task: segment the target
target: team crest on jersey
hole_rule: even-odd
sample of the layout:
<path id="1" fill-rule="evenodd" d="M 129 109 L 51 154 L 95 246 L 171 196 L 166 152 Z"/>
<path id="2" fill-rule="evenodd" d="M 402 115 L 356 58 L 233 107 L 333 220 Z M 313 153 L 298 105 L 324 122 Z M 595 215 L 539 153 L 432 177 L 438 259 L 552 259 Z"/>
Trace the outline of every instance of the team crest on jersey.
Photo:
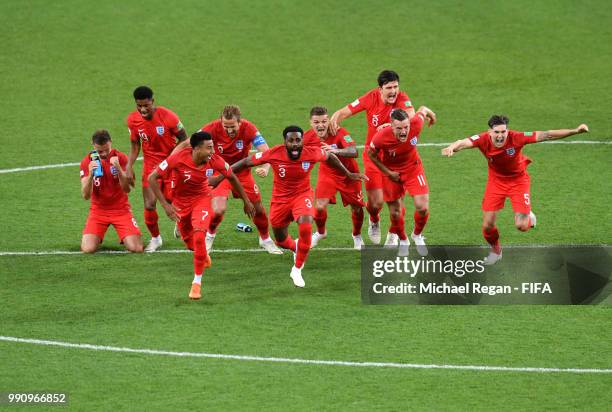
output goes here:
<path id="1" fill-rule="evenodd" d="M 210 177 L 213 176 L 214 172 L 214 170 L 210 168 L 208 170 L 207 168 L 205 173 L 206 177 Z"/>
<path id="2" fill-rule="evenodd" d="M 237 140 L 235 143 L 235 145 L 238 150 L 242 150 L 244 148 L 244 144 L 243 140 Z"/>
<path id="3" fill-rule="evenodd" d="M 111 166 L 110 171 L 111 169 L 111 173 L 113 176 L 117 176 L 118 174 L 118 169 L 113 166 Z"/>
<path id="4" fill-rule="evenodd" d="M 515 152 L 515 148 L 513 147 L 506 149 L 506 153 L 510 156 L 514 156 Z"/>
<path id="5" fill-rule="evenodd" d="M 164 130 L 165 130 L 163 126 L 157 126 L 156 129 L 158 135 L 162 136 L 164 134 Z"/>
<path id="6" fill-rule="evenodd" d="M 418 137 L 414 136 L 416 137 L 414 137 L 410 139 L 410 144 L 414 146 L 416 146 L 417 145 Z"/>
<path id="7" fill-rule="evenodd" d="M 310 167 L 311 162 L 302 162 L 302 167 L 304 171 L 308 171 Z"/>

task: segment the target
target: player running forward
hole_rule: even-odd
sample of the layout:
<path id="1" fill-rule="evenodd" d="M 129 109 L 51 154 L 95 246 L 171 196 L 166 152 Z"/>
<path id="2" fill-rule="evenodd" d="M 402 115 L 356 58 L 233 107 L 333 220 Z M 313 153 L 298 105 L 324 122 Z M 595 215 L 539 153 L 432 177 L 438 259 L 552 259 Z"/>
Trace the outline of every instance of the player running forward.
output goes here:
<path id="1" fill-rule="evenodd" d="M 234 105 L 228 105 L 223 110 L 220 118 L 203 126 L 201 130 L 211 134 L 218 155 L 224 159 L 227 163 L 232 164 L 248 156 L 253 144 L 260 153 L 269 149 L 265 140 L 254 124 L 245 119 L 241 119 L 241 112 L 239 107 Z M 269 226 L 266 211 L 262 204 L 260 191 L 250 171 L 246 169 L 236 174 L 256 211 L 253 221 L 259 232 L 259 245 L 271 254 L 282 254 L 281 250 L 275 245 L 269 234 Z M 227 206 L 228 197 L 231 191 L 234 198 L 238 197 L 238 193 L 232 189 L 229 181 L 223 180 L 212 192 L 212 201 L 213 215 L 206 236 L 206 243 L 207 251 L 210 252 L 215 238 L 217 228 L 223 219 Z M 266 177 L 269 171 L 269 165 L 265 164 L 255 170 L 258 177 Z"/>
<path id="2" fill-rule="evenodd" d="M 421 106 L 414 117 L 410 119 L 407 112 L 401 109 L 396 109 L 390 113 L 391 125 L 378 131 L 373 137 L 367 150 L 367 154 L 372 162 L 383 174 L 383 191 L 384 201 L 388 204 L 391 221 L 390 234 L 395 234 L 399 239 L 399 245 L 398 256 L 408 256 L 410 243 L 405 230 L 403 196 L 407 193 L 412 196 L 415 208 L 414 217 L 414 227 L 411 237 L 415 243 L 418 252 L 422 257 L 428 254 L 422 233 L 429 216 L 429 204 L 428 187 L 423 166 L 416 147 L 425 119 L 429 119 L 429 126 L 436 122 L 435 113 L 426 107 Z M 382 159 L 379 152 L 383 153 Z"/>
<path id="3" fill-rule="evenodd" d="M 376 132 L 390 124 L 390 114 L 393 109 L 404 109 L 412 119 L 415 112 L 409 97 L 399 89 L 399 76 L 395 71 L 385 70 L 378 75 L 378 87 L 370 91 L 343 108 L 335 112 L 330 119 L 330 128 L 331 134 L 335 134 L 339 128 L 340 122 L 347 118 L 365 110 L 368 129 L 365 146 L 367 148 Z M 369 179 L 365 184 L 367 195 L 367 201 L 366 208 L 370 216 L 368 234 L 373 243 L 379 244 L 381 239 L 379 221 L 379 215 L 383 205 L 383 177 L 379 169 L 372 163 L 365 150 L 363 154 L 364 171 Z M 387 239 L 386 245 L 392 239 Z"/>
<path id="4" fill-rule="evenodd" d="M 241 160 L 232 166 L 234 173 L 240 173 L 243 169 L 267 163 L 271 164 L 274 175 L 274 179 L 270 210 L 270 220 L 274 233 L 276 244 L 295 253 L 295 261 L 291 271 L 290 276 L 295 286 L 304 287 L 305 283 L 301 275 L 301 271 L 307 258 L 311 243 L 313 214 L 313 194 L 310 185 L 310 172 L 317 162 L 326 161 L 343 171 L 345 175 L 355 180 L 367 178 L 363 175 L 349 171 L 335 156 L 319 147 L 311 146 L 303 146 L 303 130 L 297 126 L 288 126 L 283 131 L 284 145 L 278 145 L 265 152 L 260 152 Z M 288 225 L 295 220 L 299 227 L 299 237 L 297 241 L 293 240 L 288 232 Z"/>
<path id="5" fill-rule="evenodd" d="M 337 169 L 325 163 L 320 163 L 315 194 L 315 211 L 314 220 L 318 229 L 312 236 L 311 247 L 315 247 L 319 241 L 328 237 L 325 226 L 327 218 L 327 207 L 329 203 L 336 204 L 336 192 L 340 192 L 344 207 L 350 204 L 352 212 L 352 235 L 355 249 L 361 249 L 363 242 L 361 235 L 361 230 L 364 218 L 362 188 L 361 181 L 348 178 Z M 311 129 L 304 134 L 304 142 L 312 141 L 317 143 L 325 150 L 336 155 L 349 171 L 359 173 L 359 169 L 355 159 L 358 155 L 354 141 L 344 128 L 339 128 L 334 136 L 329 133 L 329 121 L 327 109 L 323 107 L 313 107 L 310 112 L 310 121 Z"/>
<path id="6" fill-rule="evenodd" d="M 211 260 L 207 253 L 205 245 L 205 233 L 212 217 L 211 194 L 211 189 L 208 184 L 208 178 L 216 172 L 225 177 L 231 182 L 233 190 L 237 192 L 243 200 L 245 213 L 251 218 L 254 214 L 254 208 L 237 178 L 232 172 L 230 166 L 219 156 L 214 155 L 214 147 L 211 135 L 206 132 L 196 132 L 190 138 L 190 146 L 175 152 L 155 169 L 148 178 L 151 189 L 163 207 L 169 218 L 178 223 L 181 236 L 187 247 L 194 252 L 194 278 L 189 295 L 189 299 L 201 299 L 201 279 L 205 268 L 211 266 Z M 168 179 L 174 171 L 176 178 L 176 184 L 172 204 L 167 201 L 159 184 L 159 179 Z"/>
<path id="7" fill-rule="evenodd" d="M 128 116 L 127 123 L 129 129 L 131 144 L 126 172 L 133 185 L 134 175 L 133 167 L 142 147 L 144 162 L 142 174 L 142 191 L 144 202 L 144 217 L 145 223 L 151 235 L 151 239 L 144 252 L 153 252 L 163 245 L 162 239 L 159 231 L 158 216 L 156 209 L 156 198 L 149 186 L 147 179 L 149 175 L 162 161 L 168 157 L 179 142 L 185 141 L 187 137 L 183 126 L 177 115 L 165 107 L 154 105 L 153 91 L 148 86 L 140 86 L 134 90 L 133 94 L 137 109 Z M 159 183 L 166 199 L 170 199 L 172 190 L 171 175 Z M 187 147 L 186 143 L 180 147 Z"/>
<path id="8" fill-rule="evenodd" d="M 130 252 L 143 252 L 143 244 L 140 231 L 132 214 L 127 194 L 130 190 L 129 180 L 123 169 L 127 163 L 127 155 L 112 148 L 111 135 L 105 130 L 97 130 L 92 137 L 94 151 L 85 156 L 80 165 L 81 193 L 85 200 L 91 200 L 90 210 L 83 233 L 81 244 L 81 250 L 86 253 L 94 253 L 102 242 L 109 225 L 114 226 L 120 240 Z"/>
<path id="9" fill-rule="evenodd" d="M 485 239 L 491 246 L 491 251 L 485 259 L 485 264 L 492 265 L 502 258 L 502 250 L 499 240 L 499 232 L 496 226 L 497 213 L 504 207 L 505 200 L 509 196 L 515 215 L 515 225 L 519 231 L 526 231 L 536 225 L 536 216 L 531 210 L 530 187 L 530 177 L 526 169 L 531 160 L 521 154 L 521 149 L 527 144 L 559 139 L 590 131 L 585 123 L 574 129 L 566 129 L 530 132 L 519 132 L 508 129 L 509 119 L 502 115 L 493 115 L 488 122 L 489 130 L 455 142 L 442 150 L 442 155 L 449 157 L 461 150 L 477 147 L 488 160 L 488 179 L 482 203 L 483 217 L 483 235 Z"/>

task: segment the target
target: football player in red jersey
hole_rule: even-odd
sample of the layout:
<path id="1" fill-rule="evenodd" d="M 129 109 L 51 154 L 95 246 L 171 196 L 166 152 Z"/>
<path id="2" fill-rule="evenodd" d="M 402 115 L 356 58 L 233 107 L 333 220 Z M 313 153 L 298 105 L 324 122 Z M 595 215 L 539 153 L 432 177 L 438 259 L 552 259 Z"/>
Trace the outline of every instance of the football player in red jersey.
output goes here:
<path id="1" fill-rule="evenodd" d="M 142 147 L 144 160 L 142 178 L 142 191 L 144 202 L 144 217 L 145 223 L 151 235 L 151 239 L 144 252 L 153 252 L 163 245 L 162 239 L 159 230 L 155 196 L 149 186 L 147 178 L 156 167 L 173 152 L 178 143 L 185 141 L 187 137 L 183 126 L 177 115 L 168 109 L 154 104 L 153 92 L 148 86 L 140 86 L 134 90 L 133 94 L 137 109 L 128 116 L 127 121 L 131 144 L 126 172 L 133 185 L 134 177 L 133 167 Z M 159 182 L 167 199 L 172 197 L 172 179 L 170 175 L 166 180 Z M 185 148 L 189 144 L 185 142 L 179 148 Z"/>
<path id="2" fill-rule="evenodd" d="M 238 179 L 232 172 L 230 166 L 221 157 L 214 155 L 214 145 L 210 133 L 200 131 L 193 134 L 190 139 L 190 146 L 177 151 L 157 166 L 148 178 L 151 189 L 160 202 L 169 218 L 178 223 L 182 239 L 190 250 L 194 250 L 194 278 L 189 296 L 190 299 L 201 299 L 201 279 L 205 268 L 211 266 L 211 260 L 207 253 L 205 243 L 205 233 L 212 217 L 211 194 L 211 188 L 208 183 L 208 179 L 216 173 L 228 179 L 234 191 L 238 193 L 244 203 L 244 211 L 251 218 L 254 214 L 254 208 Z M 168 178 L 174 171 L 176 178 L 176 186 L 172 203 L 168 202 L 159 185 L 159 178 Z"/>
<path id="3" fill-rule="evenodd" d="M 423 257 L 428 254 L 422 233 L 429 216 L 429 191 L 422 163 L 416 147 L 425 120 L 428 119 L 430 125 L 434 123 L 436 119 L 435 113 L 423 105 L 411 119 L 406 111 L 397 108 L 390 113 L 391 125 L 378 131 L 373 137 L 367 150 L 367 154 L 372 162 L 383 174 L 383 193 L 384 201 L 388 204 L 391 221 L 389 232 L 397 235 L 399 242 L 398 256 L 407 256 L 409 251 L 409 241 L 405 231 L 404 222 L 405 208 L 403 204 L 403 198 L 406 192 L 412 195 L 415 208 L 414 217 L 414 229 L 411 236 L 416 245 L 418 253 Z"/>
<path id="4" fill-rule="evenodd" d="M 536 225 L 536 216 L 531 210 L 530 187 L 530 177 L 526 170 L 531 160 L 521 154 L 523 145 L 564 138 L 577 134 L 589 132 L 588 126 L 584 123 L 573 129 L 566 129 L 530 132 L 519 132 L 508 129 L 509 119 L 502 115 L 493 115 L 488 122 L 489 130 L 455 142 L 442 150 L 442 155 L 449 157 L 461 150 L 477 147 L 488 160 L 488 177 L 482 205 L 483 215 L 483 225 L 482 230 L 484 238 L 491 247 L 491 251 L 485 259 L 485 264 L 491 265 L 502 259 L 502 250 L 499 240 L 499 232 L 496 226 L 496 218 L 499 211 L 503 209 L 506 198 L 510 198 L 515 217 L 515 225 L 518 230 L 527 231 Z"/>
<path id="5" fill-rule="evenodd" d="M 361 249 L 363 242 L 361 235 L 361 231 L 364 215 L 363 210 L 364 206 L 361 181 L 348 179 L 342 172 L 322 162 L 319 167 L 318 176 L 315 193 L 315 211 L 314 220 L 318 229 L 312 236 L 311 247 L 315 247 L 319 241 L 327 237 L 326 227 L 327 213 L 327 204 L 336 204 L 336 193 L 339 192 L 344 206 L 350 205 L 352 212 L 352 235 L 355 249 Z M 304 144 L 307 145 L 311 142 L 336 155 L 349 171 L 358 173 L 359 169 L 355 158 L 359 155 L 354 141 L 344 128 L 339 128 L 334 136 L 329 133 L 329 121 L 327 108 L 316 106 L 310 110 L 310 121 L 311 129 L 304 134 Z"/>
<path id="6" fill-rule="evenodd" d="M 90 210 L 83 233 L 81 244 L 81 250 L 86 253 L 94 253 L 102 242 L 109 225 L 114 225 L 120 240 L 129 252 L 143 252 L 141 233 L 133 216 L 127 195 L 130 191 L 129 180 L 123 168 L 127 166 L 127 155 L 112 148 L 112 142 L 110 134 L 105 130 L 97 130 L 92 137 L 94 151 L 85 156 L 80 165 L 81 193 L 84 200 L 91 200 Z"/>
<path id="7" fill-rule="evenodd" d="M 260 152 L 243 159 L 232 165 L 234 173 L 240 173 L 243 169 L 269 163 L 273 169 L 274 179 L 270 210 L 270 221 L 274 233 L 276 244 L 295 253 L 295 261 L 290 274 L 291 279 L 296 287 L 304 287 L 305 283 L 301 275 L 301 271 L 307 258 L 311 243 L 313 214 L 313 194 L 310 185 L 310 173 L 316 162 L 326 161 L 343 171 L 344 175 L 354 180 L 368 179 L 362 174 L 351 172 L 340 162 L 336 156 L 316 146 L 303 146 L 303 130 L 297 126 L 288 126 L 283 130 L 284 144 L 275 146 L 266 152 Z M 299 237 L 297 241 L 293 240 L 288 232 L 288 226 L 292 221 L 296 221 L 299 227 Z"/>
<path id="8" fill-rule="evenodd" d="M 399 108 L 405 110 L 411 119 L 414 115 L 415 111 L 410 99 L 399 87 L 399 76 L 395 71 L 385 70 L 378 75 L 378 87 L 371 90 L 348 105 L 335 112 L 330 119 L 330 130 L 332 134 L 336 133 L 340 124 L 343 120 L 365 110 L 368 130 L 365 145 L 367 149 L 374 134 L 379 130 L 389 125 L 391 121 L 389 116 L 392 110 Z M 364 149 L 363 158 L 364 170 L 369 179 L 365 184 L 367 195 L 367 201 L 366 208 L 370 216 L 368 234 L 373 243 L 379 244 L 381 240 L 379 221 L 379 213 L 383 206 L 383 177 L 380 171 L 371 161 Z M 386 244 L 397 244 L 397 236 L 388 236 Z"/>
<path id="9" fill-rule="evenodd" d="M 211 134 L 217 154 L 230 164 L 249 156 L 250 149 L 254 145 L 258 152 L 262 152 L 269 149 L 265 140 L 255 125 L 247 120 L 242 118 L 240 108 L 235 105 L 228 105 L 223 109 L 220 118 L 203 126 L 201 130 Z M 256 210 L 253 221 L 259 232 L 259 245 L 271 254 L 282 254 L 281 250 L 276 246 L 269 234 L 269 226 L 266 211 L 262 204 L 260 191 L 250 171 L 246 169 L 237 175 L 244 189 Z M 223 180 L 213 191 L 212 207 L 214 213 L 206 235 L 206 243 L 207 249 L 210 253 L 216 234 L 217 227 L 223 219 L 227 206 L 227 199 L 231 192 L 235 199 L 239 195 L 231 189 L 229 181 Z M 266 164 L 256 169 L 256 174 L 260 177 L 267 177 L 270 165 Z"/>

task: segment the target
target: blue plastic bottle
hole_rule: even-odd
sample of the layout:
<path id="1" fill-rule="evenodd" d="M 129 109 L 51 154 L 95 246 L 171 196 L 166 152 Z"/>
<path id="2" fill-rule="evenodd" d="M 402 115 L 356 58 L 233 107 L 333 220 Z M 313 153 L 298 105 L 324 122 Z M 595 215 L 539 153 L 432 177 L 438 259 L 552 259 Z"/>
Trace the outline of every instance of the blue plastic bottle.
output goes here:
<path id="1" fill-rule="evenodd" d="M 97 163 L 97 167 L 94 169 L 94 173 L 92 174 L 96 177 L 100 177 L 103 176 L 103 169 L 101 163 L 100 157 L 97 151 L 93 150 L 90 154 L 90 160 Z"/>

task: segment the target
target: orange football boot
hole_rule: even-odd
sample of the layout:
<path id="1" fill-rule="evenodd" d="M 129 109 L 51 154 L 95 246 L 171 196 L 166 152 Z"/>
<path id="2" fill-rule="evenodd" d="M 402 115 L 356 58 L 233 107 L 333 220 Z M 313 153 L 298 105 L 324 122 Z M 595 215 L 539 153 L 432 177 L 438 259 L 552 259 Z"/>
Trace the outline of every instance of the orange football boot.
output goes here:
<path id="1" fill-rule="evenodd" d="M 200 284 L 192 283 L 191 289 L 189 295 L 189 299 L 195 300 L 199 300 L 201 297 L 201 286 Z"/>

